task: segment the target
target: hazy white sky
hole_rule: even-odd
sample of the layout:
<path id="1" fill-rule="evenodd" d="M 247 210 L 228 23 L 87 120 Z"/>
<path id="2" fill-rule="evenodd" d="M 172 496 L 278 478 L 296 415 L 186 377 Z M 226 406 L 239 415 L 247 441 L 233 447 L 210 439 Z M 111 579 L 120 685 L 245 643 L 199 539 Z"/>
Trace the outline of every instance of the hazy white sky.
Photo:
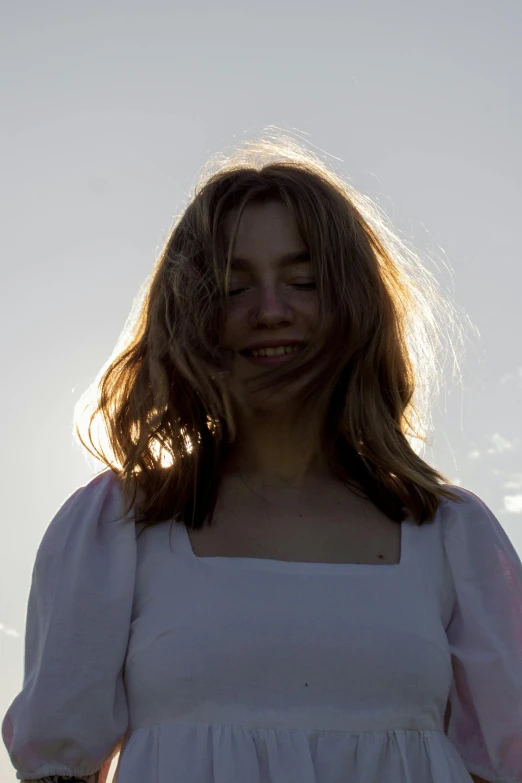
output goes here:
<path id="1" fill-rule="evenodd" d="M 463 389 L 450 380 L 434 416 L 433 451 L 423 456 L 452 479 L 478 494 L 498 517 L 520 554 L 522 550 L 522 270 L 520 251 L 522 102 L 520 97 L 522 5 L 512 0 L 472 0 L 329 2 L 157 2 L 4 2 L 0 35 L 1 94 L 1 162 L 2 378 L 0 401 L 4 412 L 1 460 L 4 502 L 0 581 L 1 716 L 21 686 L 26 606 L 36 549 L 52 516 L 73 490 L 90 480 L 95 466 L 71 440 L 73 406 L 112 352 L 139 288 L 149 274 L 174 215 L 183 209 L 198 172 L 211 154 L 259 134 L 269 124 L 291 132 L 329 154 L 331 163 L 358 188 L 377 200 L 408 238 L 439 261 L 438 278 L 479 329 L 480 337 L 471 334 L 462 368 Z M 0 748 L 0 780 L 15 780 L 3 743 Z"/>

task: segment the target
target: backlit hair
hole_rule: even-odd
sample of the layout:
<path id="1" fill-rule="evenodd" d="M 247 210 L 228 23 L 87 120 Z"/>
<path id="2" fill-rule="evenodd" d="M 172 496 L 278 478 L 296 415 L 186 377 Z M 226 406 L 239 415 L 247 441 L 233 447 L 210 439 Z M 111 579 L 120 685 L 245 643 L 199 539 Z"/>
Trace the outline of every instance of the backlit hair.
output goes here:
<path id="1" fill-rule="evenodd" d="M 431 426 L 431 410 L 443 380 L 445 352 L 449 348 L 454 358 L 463 335 L 455 307 L 439 291 L 434 277 L 373 201 L 359 192 L 304 145 L 283 133 L 271 133 L 239 146 L 231 155 L 215 154 L 202 171 L 186 209 L 178 216 L 128 321 L 112 358 L 75 407 L 74 431 L 82 445 L 121 480 L 124 516 L 135 505 L 137 519 L 149 526 L 176 517 L 195 529 L 211 525 L 223 468 L 237 434 L 237 411 L 249 412 L 248 395 L 230 375 L 231 352 L 222 346 L 231 258 L 237 228 L 245 205 L 277 199 L 287 206 L 311 255 L 317 283 L 318 323 L 313 338 L 288 364 L 263 373 L 256 386 L 250 378 L 247 389 L 282 388 L 307 374 L 311 378 L 299 396 L 299 421 L 309 421 L 333 475 L 348 484 L 354 478 L 377 507 L 398 523 L 410 511 L 419 524 L 431 520 L 443 496 L 460 502 L 448 479 L 419 456 Z M 233 231 L 226 242 L 225 219 L 233 217 Z M 80 428 L 87 428 L 86 443 Z"/>

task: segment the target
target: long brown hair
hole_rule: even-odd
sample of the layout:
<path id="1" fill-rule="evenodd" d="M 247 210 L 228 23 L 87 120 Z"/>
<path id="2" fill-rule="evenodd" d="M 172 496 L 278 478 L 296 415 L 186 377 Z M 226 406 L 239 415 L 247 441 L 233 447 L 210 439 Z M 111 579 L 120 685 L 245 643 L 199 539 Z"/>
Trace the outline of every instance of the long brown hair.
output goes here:
<path id="1" fill-rule="evenodd" d="M 418 524 L 431 521 L 443 496 L 460 503 L 461 497 L 450 489 L 451 481 L 420 458 L 414 447 L 427 442 L 432 403 L 438 394 L 444 370 L 444 347 L 448 347 L 455 358 L 462 335 L 454 307 L 439 291 L 435 279 L 409 244 L 402 240 L 382 211 L 300 142 L 284 134 L 271 133 L 239 146 L 230 156 L 214 155 L 201 173 L 187 207 L 176 220 L 109 364 L 76 405 L 74 427 L 79 442 L 117 476 L 122 488 L 122 517 L 135 507 L 135 520 L 149 526 L 177 517 L 192 529 L 211 525 L 223 469 L 237 434 L 237 410 L 249 411 L 248 390 L 282 388 L 307 374 L 311 377 L 300 395 L 300 415 L 306 409 L 333 475 L 345 483 L 358 482 L 369 499 L 391 519 L 400 522 L 409 511 Z M 316 273 L 319 302 L 318 327 L 313 339 L 289 362 L 238 389 L 230 374 L 231 352 L 222 345 L 232 251 L 239 222 L 246 204 L 276 199 L 287 205 L 310 252 Z M 234 218 L 232 234 L 227 241 L 224 226 L 228 215 Z M 99 425 L 96 439 L 91 432 L 95 422 Z M 80 432 L 86 424 L 88 445 Z M 456 328 L 456 339 L 447 331 Z"/>

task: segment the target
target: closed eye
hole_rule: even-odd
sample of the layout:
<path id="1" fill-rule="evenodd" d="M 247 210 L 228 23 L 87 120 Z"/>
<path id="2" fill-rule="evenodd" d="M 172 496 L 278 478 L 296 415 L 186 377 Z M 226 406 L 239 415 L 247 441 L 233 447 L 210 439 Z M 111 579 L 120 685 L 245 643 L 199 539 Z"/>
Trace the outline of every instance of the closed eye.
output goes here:
<path id="1" fill-rule="evenodd" d="M 295 284 L 294 283 L 295 287 L 305 289 L 311 290 L 316 288 L 316 283 L 308 283 L 304 284 Z M 229 296 L 237 295 L 238 294 L 247 289 L 243 288 L 239 288 L 241 289 L 236 289 L 232 291 L 229 291 Z"/>

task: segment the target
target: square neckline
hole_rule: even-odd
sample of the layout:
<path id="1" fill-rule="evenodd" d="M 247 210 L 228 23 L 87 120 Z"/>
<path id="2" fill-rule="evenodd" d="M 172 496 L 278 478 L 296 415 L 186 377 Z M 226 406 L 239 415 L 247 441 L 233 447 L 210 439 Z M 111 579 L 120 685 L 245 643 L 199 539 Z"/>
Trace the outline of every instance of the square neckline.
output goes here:
<path id="1" fill-rule="evenodd" d="M 400 544 L 400 559 L 398 563 L 386 564 L 312 562 L 306 561 L 290 561 L 267 558 L 228 556 L 199 556 L 195 555 L 185 522 L 179 522 L 175 523 L 182 527 L 181 536 L 183 550 L 192 561 L 202 566 L 234 568 L 244 570 L 290 573 L 326 573 L 339 574 L 353 572 L 361 572 L 376 569 L 385 573 L 393 573 L 404 567 L 409 558 L 410 550 L 410 535 L 413 525 L 412 514 L 408 513 L 402 522 L 398 523 L 401 527 Z"/>

